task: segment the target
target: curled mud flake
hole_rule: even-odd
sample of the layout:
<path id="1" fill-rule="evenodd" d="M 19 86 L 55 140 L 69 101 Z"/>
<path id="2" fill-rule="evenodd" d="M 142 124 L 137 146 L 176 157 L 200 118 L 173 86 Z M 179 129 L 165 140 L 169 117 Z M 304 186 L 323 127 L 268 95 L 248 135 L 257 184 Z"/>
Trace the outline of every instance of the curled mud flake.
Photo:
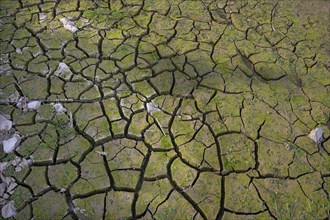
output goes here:
<path id="1" fill-rule="evenodd" d="M 17 103 L 20 97 L 19 93 L 20 92 L 16 91 L 12 93 L 8 96 L 8 101 L 10 102 Z"/>
<path id="2" fill-rule="evenodd" d="M 11 74 L 13 70 L 12 69 L 10 65 L 8 64 L 3 64 L 5 65 L 0 65 L 0 75 L 2 76 L 6 76 Z"/>
<path id="3" fill-rule="evenodd" d="M 17 166 L 20 162 L 21 161 L 19 157 L 16 157 L 14 160 L 10 161 L 10 164 L 14 166 Z"/>
<path id="4" fill-rule="evenodd" d="M 3 65 L 1 64 L 5 64 L 9 63 L 9 58 L 8 54 L 1 54 L 0 57 L 0 64 Z"/>
<path id="5" fill-rule="evenodd" d="M 94 151 L 97 153 L 103 156 L 107 156 L 108 153 L 104 151 Z"/>
<path id="6" fill-rule="evenodd" d="M 323 140 L 323 134 L 324 132 L 322 128 L 316 128 L 312 130 L 308 136 L 311 139 L 318 144 L 321 144 Z"/>
<path id="7" fill-rule="evenodd" d="M 44 22 L 47 18 L 47 14 L 45 13 L 39 13 L 39 22 Z"/>
<path id="8" fill-rule="evenodd" d="M 11 201 L 9 202 L 5 205 L 2 207 L 1 212 L 3 218 L 8 218 L 12 217 L 16 215 L 16 210 L 14 206 L 14 201 Z"/>
<path id="9" fill-rule="evenodd" d="M 70 122 L 71 123 L 69 123 L 71 128 L 73 128 L 73 116 L 71 111 L 69 114 Z"/>
<path id="10" fill-rule="evenodd" d="M 325 30 L 328 3 L 322 0 L 302 1 L 282 0 L 277 3 L 270 0 L 250 1 L 223 0 L 219 1 L 181 1 L 174 4 L 166 0 L 152 1 L 128 1 L 100 3 L 105 1 L 29 1 L 0 1 L 3 16 L 0 20 L 1 43 L 0 67 L 0 130 L 0 203 L 1 219 L 10 218 L 55 219 L 86 219 L 161 218 L 165 216 L 170 219 L 232 219 L 236 217 L 263 219 L 289 218 L 302 219 L 308 215 L 320 219 L 327 219 L 328 172 L 326 156 L 328 152 L 330 121 L 327 111 L 328 72 Z M 22 137 L 20 141 L 13 138 L 15 133 Z M 4 153 L 3 147 L 11 154 Z"/>
<path id="11" fill-rule="evenodd" d="M 63 25 L 65 29 L 70 30 L 72 33 L 76 33 L 74 32 L 78 31 L 78 29 L 75 24 L 75 23 L 71 21 L 67 18 L 61 18 L 60 21 Z"/>
<path id="12" fill-rule="evenodd" d="M 22 168 L 21 166 L 17 166 L 16 168 L 15 166 L 15 172 L 19 172 L 23 169 Z"/>
<path id="13" fill-rule="evenodd" d="M 89 24 L 89 19 L 81 19 L 81 22 L 85 24 Z"/>
<path id="14" fill-rule="evenodd" d="M 7 192 L 10 196 L 11 195 L 14 193 L 14 189 L 16 188 L 17 184 L 14 179 L 10 177 L 6 177 L 7 183 Z"/>
<path id="15" fill-rule="evenodd" d="M 61 76 L 59 75 L 66 73 L 71 73 L 71 71 L 68 65 L 62 62 L 60 62 L 56 71 L 55 70 L 55 75 L 57 76 Z"/>
<path id="16" fill-rule="evenodd" d="M 63 104 L 57 103 L 55 104 L 53 104 L 54 110 L 57 112 L 55 113 L 62 114 L 66 112 L 68 110 L 61 105 Z"/>
<path id="17" fill-rule="evenodd" d="M 32 159 L 27 159 L 23 158 L 21 163 L 23 167 L 24 166 L 30 166 L 32 163 L 33 162 Z"/>
<path id="18" fill-rule="evenodd" d="M 0 165 L 0 175 L 5 169 L 6 171 L 6 169 L 10 164 L 7 162 L 1 162 Z"/>
<path id="19" fill-rule="evenodd" d="M 0 197 L 3 198 L 4 194 L 6 191 L 6 184 L 5 183 L 1 183 L 0 186 Z"/>
<path id="20" fill-rule="evenodd" d="M 166 136 L 166 134 L 162 126 L 156 117 L 155 120 L 156 125 L 161 131 L 164 136 Z"/>
<path id="21" fill-rule="evenodd" d="M 79 212 L 84 215 L 87 216 L 86 211 L 84 208 L 75 207 L 74 209 L 74 213 L 78 214 Z"/>
<path id="22" fill-rule="evenodd" d="M 32 160 L 30 159 L 27 160 L 27 159 L 19 157 L 16 157 L 15 159 L 9 162 L 9 164 L 10 164 L 15 167 L 15 171 L 18 172 L 22 170 L 23 168 L 28 167 L 32 164 Z"/>
<path id="23" fill-rule="evenodd" d="M 8 120 L 6 117 L 1 114 L 0 115 L 0 131 L 9 131 L 12 127 L 12 121 Z"/>
<path id="24" fill-rule="evenodd" d="M 148 114 L 149 113 L 150 114 L 154 112 L 158 112 L 163 111 L 151 102 L 150 102 L 146 104 Z"/>
<path id="25" fill-rule="evenodd" d="M 16 106 L 24 111 L 27 111 L 28 99 L 27 97 L 20 97 L 18 101 L 17 102 Z"/>
<path id="26" fill-rule="evenodd" d="M 8 154 L 9 153 L 10 153 L 18 147 L 20 143 L 21 139 L 20 135 L 16 133 L 12 135 L 12 137 L 6 140 L 3 140 L 3 148 L 4 152 Z"/>
<path id="27" fill-rule="evenodd" d="M 33 111 L 37 110 L 40 106 L 41 105 L 41 101 L 31 101 L 27 103 L 27 110 L 29 111 Z"/>

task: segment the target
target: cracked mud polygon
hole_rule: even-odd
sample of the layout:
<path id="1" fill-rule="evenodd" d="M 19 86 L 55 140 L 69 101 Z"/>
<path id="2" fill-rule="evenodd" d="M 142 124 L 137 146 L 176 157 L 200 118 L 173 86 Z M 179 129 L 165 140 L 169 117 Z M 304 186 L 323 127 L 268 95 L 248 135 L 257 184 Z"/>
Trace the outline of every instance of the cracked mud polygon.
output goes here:
<path id="1" fill-rule="evenodd" d="M 0 0 L 0 112 L 0 145 L 0 197 L 1 217 L 7 219 L 323 219 L 328 219 L 330 206 L 330 158 L 330 89 L 329 18 L 330 2 L 325 0 L 279 0 L 156 0 Z"/>

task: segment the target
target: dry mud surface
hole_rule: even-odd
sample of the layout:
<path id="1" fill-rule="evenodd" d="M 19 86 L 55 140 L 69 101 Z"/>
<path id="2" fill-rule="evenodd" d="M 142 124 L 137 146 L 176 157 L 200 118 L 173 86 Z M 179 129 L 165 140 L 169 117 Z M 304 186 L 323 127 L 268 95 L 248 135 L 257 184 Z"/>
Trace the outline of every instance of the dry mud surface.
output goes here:
<path id="1" fill-rule="evenodd" d="M 284 0 L 278 1 L 262 0 L 15 0 L 0 0 L 0 108 L 1 114 L 0 149 L 0 204 L 2 217 L 16 219 L 325 219 L 329 216 L 330 168 L 330 109 L 329 0 Z"/>

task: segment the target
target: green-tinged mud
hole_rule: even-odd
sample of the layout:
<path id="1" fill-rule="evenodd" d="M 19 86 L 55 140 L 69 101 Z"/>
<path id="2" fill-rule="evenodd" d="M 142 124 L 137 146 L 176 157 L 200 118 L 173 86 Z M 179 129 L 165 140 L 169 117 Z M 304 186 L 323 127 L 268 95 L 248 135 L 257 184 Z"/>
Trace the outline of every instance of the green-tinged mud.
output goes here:
<path id="1" fill-rule="evenodd" d="M 329 18 L 330 2 L 326 0 L 156 0 L 0 0 L 0 205 L 2 218 L 9 219 L 226 219 L 327 219 L 330 214 L 330 47 Z"/>

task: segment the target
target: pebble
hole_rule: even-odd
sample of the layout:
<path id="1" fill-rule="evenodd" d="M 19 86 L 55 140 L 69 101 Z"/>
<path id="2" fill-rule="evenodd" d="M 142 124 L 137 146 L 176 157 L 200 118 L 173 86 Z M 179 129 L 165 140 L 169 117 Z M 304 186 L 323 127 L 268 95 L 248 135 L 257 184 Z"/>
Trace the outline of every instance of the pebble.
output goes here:
<path id="1" fill-rule="evenodd" d="M 16 48 L 16 50 L 15 50 L 17 54 L 22 54 L 22 50 L 20 48 Z"/>
<path id="2" fill-rule="evenodd" d="M 308 136 L 311 139 L 318 144 L 321 144 L 323 140 L 323 134 L 324 132 L 322 128 L 316 128 L 312 130 Z"/>
<path id="3" fill-rule="evenodd" d="M 3 140 L 3 148 L 4 152 L 8 154 L 9 153 L 11 153 L 14 149 L 15 151 L 15 148 L 19 146 L 21 139 L 20 135 L 16 133 L 12 135 L 12 137 L 6 140 Z"/>
<path id="4" fill-rule="evenodd" d="M 40 107 L 41 103 L 41 101 L 30 101 L 29 103 L 28 101 L 27 108 L 28 111 L 32 111 L 36 110 Z"/>

